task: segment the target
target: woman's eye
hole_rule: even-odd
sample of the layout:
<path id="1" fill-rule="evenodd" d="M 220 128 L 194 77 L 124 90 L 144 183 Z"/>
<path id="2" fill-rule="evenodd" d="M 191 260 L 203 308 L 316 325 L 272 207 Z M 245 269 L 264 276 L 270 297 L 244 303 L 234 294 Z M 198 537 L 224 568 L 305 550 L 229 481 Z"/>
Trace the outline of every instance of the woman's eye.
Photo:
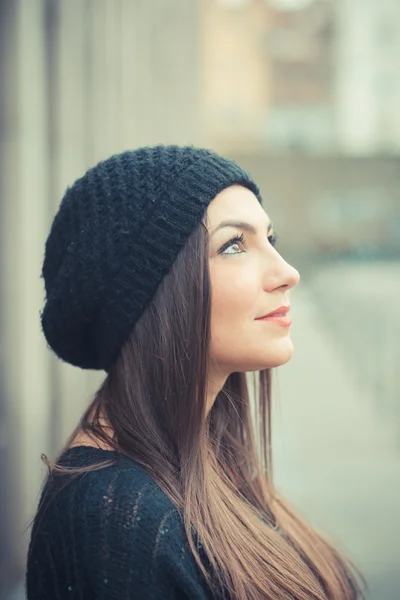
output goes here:
<path id="1" fill-rule="evenodd" d="M 224 253 L 227 254 L 231 254 L 232 252 L 228 252 L 227 251 L 227 250 L 236 248 L 240 250 L 240 246 L 238 242 L 235 242 L 230 245 Z M 233 252 L 234 253 L 236 253 L 237 252 Z"/>
<path id="2" fill-rule="evenodd" d="M 235 254 L 240 253 L 240 246 L 242 246 L 243 248 L 244 236 L 242 233 L 242 235 L 232 238 L 222 246 L 218 252 L 220 254 Z M 233 249 L 236 247 L 239 251 L 228 252 L 228 250 Z"/>
<path id="3" fill-rule="evenodd" d="M 241 253 L 246 251 L 244 244 L 244 234 L 239 235 L 239 234 L 229 240 L 218 250 L 218 254 L 223 254 L 228 255 Z M 269 242 L 273 247 L 275 247 L 278 239 L 276 234 L 274 233 L 267 237 Z"/>

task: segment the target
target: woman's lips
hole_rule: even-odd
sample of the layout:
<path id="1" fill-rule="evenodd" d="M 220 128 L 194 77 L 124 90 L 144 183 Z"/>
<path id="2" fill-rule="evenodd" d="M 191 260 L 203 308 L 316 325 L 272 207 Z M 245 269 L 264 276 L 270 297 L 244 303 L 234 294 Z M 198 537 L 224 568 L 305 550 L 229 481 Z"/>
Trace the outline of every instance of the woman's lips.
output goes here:
<path id="1" fill-rule="evenodd" d="M 264 316 L 255 320 L 269 321 L 281 326 L 286 327 L 290 326 L 292 322 L 291 318 L 287 315 L 290 309 L 290 305 L 285 305 L 278 308 Z"/>
<path id="2" fill-rule="evenodd" d="M 267 321 L 285 327 L 291 326 L 292 322 L 291 318 L 285 314 L 281 313 L 283 314 L 276 314 L 268 316 L 263 317 L 255 320 L 263 321 Z"/>

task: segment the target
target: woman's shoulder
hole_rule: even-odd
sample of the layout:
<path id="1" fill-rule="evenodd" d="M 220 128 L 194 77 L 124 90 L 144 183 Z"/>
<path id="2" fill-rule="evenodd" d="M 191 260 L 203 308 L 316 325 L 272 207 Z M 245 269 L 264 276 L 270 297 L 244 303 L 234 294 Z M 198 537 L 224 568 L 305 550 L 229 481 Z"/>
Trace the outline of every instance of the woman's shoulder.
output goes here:
<path id="1" fill-rule="evenodd" d="M 56 554 L 60 551 L 60 540 L 68 547 L 74 546 L 76 555 L 85 560 L 84 553 L 91 557 L 100 549 L 104 556 L 125 554 L 136 557 L 138 564 L 150 563 L 153 555 L 166 545 L 160 543 L 163 538 L 168 538 L 169 550 L 178 554 L 187 543 L 182 514 L 142 465 L 117 452 L 86 446 L 76 446 L 67 450 L 57 459 L 57 464 L 75 469 L 75 474 L 51 474 L 44 485 L 31 532 L 30 554 L 39 554 L 42 543 L 51 548 L 51 553 Z M 106 461 L 113 462 L 108 466 L 76 473 L 77 468 L 96 465 Z"/>
<path id="2" fill-rule="evenodd" d="M 89 445 L 76 445 L 69 448 L 62 453 L 57 460 L 56 464 L 67 468 L 76 469 L 85 468 L 84 477 L 78 478 L 84 486 L 89 480 L 91 484 L 96 483 L 101 485 L 112 480 L 117 482 L 120 478 L 127 480 L 131 488 L 145 483 L 158 487 L 156 483 L 142 464 L 122 454 L 110 449 L 106 449 Z M 106 467 L 96 468 L 106 462 L 109 463 Z M 87 471 L 86 467 L 93 468 Z"/>
<path id="3" fill-rule="evenodd" d="M 47 481 L 32 530 L 28 559 L 27 580 L 28 598 L 45 597 L 35 593 L 40 581 L 49 576 L 47 597 L 54 597 L 52 580 L 57 579 L 57 588 L 88 590 L 86 597 L 118 597 L 122 600 L 134 598 L 169 598 L 172 587 L 182 593 L 173 597 L 208 599 L 204 583 L 189 549 L 182 515 L 142 465 L 112 451 L 78 446 L 65 451 L 57 462 L 68 467 L 85 467 L 112 459 L 112 464 L 106 467 L 81 473 L 77 476 L 53 474 Z M 114 595 L 103 595 L 108 587 Z M 50 562 L 53 570 L 50 574 Z"/>
<path id="4" fill-rule="evenodd" d="M 141 464 L 123 455 L 110 450 L 89 446 L 76 446 L 68 449 L 62 453 L 57 461 L 58 465 L 73 469 L 92 467 L 94 468 L 75 475 L 63 474 L 53 474 L 48 477 L 42 496 L 42 502 L 55 503 L 59 510 L 65 510 L 69 506 L 88 515 L 98 512 L 106 512 L 108 515 L 115 506 L 120 512 L 128 511 L 134 514 L 145 511 L 148 517 L 152 515 L 156 518 L 166 511 L 178 512 L 172 502 L 147 471 Z M 109 466 L 94 467 L 106 461 L 110 462 Z"/>

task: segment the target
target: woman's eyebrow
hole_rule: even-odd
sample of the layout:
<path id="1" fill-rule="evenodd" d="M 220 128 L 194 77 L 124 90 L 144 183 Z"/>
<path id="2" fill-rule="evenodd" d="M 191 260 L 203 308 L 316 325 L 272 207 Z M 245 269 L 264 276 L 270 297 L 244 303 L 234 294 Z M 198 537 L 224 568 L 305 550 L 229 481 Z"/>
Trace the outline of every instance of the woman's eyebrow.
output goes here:
<path id="1" fill-rule="evenodd" d="M 256 236 L 257 230 L 254 226 L 249 223 L 241 221 L 226 220 L 223 221 L 212 231 L 211 236 L 215 234 L 219 229 L 226 227 L 236 227 L 248 232 Z M 267 229 L 267 233 L 274 229 L 273 223 L 270 221 Z"/>

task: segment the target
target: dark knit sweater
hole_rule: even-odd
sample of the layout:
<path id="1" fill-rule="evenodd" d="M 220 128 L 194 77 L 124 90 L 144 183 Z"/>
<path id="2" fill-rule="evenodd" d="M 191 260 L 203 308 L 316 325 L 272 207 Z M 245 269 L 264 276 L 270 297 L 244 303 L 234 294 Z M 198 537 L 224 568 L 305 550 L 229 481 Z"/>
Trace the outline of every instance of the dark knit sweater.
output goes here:
<path id="1" fill-rule="evenodd" d="M 26 582 L 28 600 L 210 600 L 212 596 L 189 548 L 181 514 L 144 468 L 126 457 L 118 456 L 117 464 L 103 469 L 85 473 L 69 481 L 69 476 L 56 475 L 46 482 L 33 525 L 28 556 Z M 62 465 L 81 466 L 117 457 L 114 452 L 81 446 L 68 449 L 62 456 Z"/>

